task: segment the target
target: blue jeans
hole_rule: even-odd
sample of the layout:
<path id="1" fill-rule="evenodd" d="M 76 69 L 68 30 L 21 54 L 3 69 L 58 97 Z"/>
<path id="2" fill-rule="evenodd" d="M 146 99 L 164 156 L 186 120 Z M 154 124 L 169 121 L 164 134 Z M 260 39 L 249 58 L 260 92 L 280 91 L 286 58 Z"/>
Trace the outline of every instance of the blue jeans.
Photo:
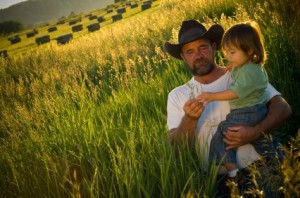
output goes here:
<path id="1" fill-rule="evenodd" d="M 232 149 L 228 151 L 225 150 L 226 145 L 222 138 L 224 138 L 223 133 L 225 131 L 230 127 L 240 125 L 244 125 L 253 126 L 259 122 L 265 117 L 267 112 L 267 108 L 266 104 L 259 104 L 254 106 L 236 109 L 231 110 L 231 112 L 227 115 L 225 120 L 220 123 L 216 132 L 212 139 L 210 149 L 210 155 L 211 159 L 216 159 L 216 161 L 220 163 L 221 159 L 223 163 L 236 163 L 236 149 Z M 267 137 L 263 137 L 251 143 L 255 149 L 259 154 L 263 156 L 267 156 L 274 155 L 274 146 L 271 139 Z"/>

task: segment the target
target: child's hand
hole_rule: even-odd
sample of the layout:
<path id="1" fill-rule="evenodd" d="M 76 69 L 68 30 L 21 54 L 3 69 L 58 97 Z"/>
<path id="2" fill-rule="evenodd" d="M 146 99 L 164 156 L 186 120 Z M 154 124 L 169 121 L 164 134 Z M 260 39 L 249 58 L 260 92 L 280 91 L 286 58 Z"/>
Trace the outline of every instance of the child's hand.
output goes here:
<path id="1" fill-rule="evenodd" d="M 206 103 L 208 103 L 214 100 L 213 93 L 209 92 L 204 92 L 202 93 L 195 98 L 200 102 L 204 103 L 206 106 Z"/>

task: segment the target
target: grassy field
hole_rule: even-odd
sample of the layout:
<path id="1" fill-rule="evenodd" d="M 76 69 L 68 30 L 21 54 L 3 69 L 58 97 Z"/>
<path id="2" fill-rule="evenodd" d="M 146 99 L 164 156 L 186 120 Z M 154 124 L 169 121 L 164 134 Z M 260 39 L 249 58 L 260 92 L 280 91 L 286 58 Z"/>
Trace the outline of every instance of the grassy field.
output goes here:
<path id="1" fill-rule="evenodd" d="M 293 115 L 275 134 L 280 137 L 286 148 L 288 157 L 282 166 L 278 165 L 279 174 L 266 177 L 263 173 L 255 172 L 255 179 L 259 182 L 250 193 L 258 197 L 264 197 L 259 181 L 267 182 L 273 188 L 285 193 L 285 197 L 300 197 L 299 149 L 300 141 L 299 129 L 300 111 L 299 100 L 300 96 L 299 37 L 299 0 L 254 0 L 208 0 L 160 0 L 158 7 L 128 18 L 92 34 L 85 35 L 62 47 L 52 43 L 24 54 L 20 53 L 8 59 L 0 58 L 0 197 L 214 197 L 216 190 L 216 179 L 217 167 L 212 166 L 208 172 L 204 172 L 202 157 L 198 150 L 182 145 L 182 152 L 176 155 L 167 137 L 166 118 L 166 104 L 168 92 L 175 87 L 186 82 L 191 76 L 181 62 L 168 56 L 162 48 L 164 41 L 177 42 L 177 33 L 183 19 L 197 19 L 208 27 L 214 23 L 219 23 L 226 29 L 234 23 L 249 20 L 255 20 L 261 25 L 269 57 L 266 67 L 271 82 L 282 94 L 292 107 Z M 277 183 L 279 179 L 285 180 L 278 187 Z"/>

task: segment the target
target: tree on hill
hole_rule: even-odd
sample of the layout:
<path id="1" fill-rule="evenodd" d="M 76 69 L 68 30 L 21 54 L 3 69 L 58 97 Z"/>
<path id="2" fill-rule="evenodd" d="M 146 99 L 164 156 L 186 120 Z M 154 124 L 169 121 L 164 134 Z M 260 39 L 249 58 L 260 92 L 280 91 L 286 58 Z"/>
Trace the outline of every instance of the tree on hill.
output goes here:
<path id="1" fill-rule="evenodd" d="M 6 35 L 12 33 L 14 33 L 20 31 L 24 29 L 24 27 L 20 22 L 16 21 L 5 21 L 1 23 L 0 24 L 0 35 Z"/>

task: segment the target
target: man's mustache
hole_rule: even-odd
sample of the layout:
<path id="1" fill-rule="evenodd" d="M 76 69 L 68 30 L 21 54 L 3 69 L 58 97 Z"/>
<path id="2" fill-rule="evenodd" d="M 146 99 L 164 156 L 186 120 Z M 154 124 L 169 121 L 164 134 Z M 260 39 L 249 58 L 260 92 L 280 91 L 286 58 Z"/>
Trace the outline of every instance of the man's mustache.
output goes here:
<path id="1" fill-rule="evenodd" d="M 208 63 L 207 59 L 203 58 L 199 58 L 195 60 L 194 63 L 195 66 L 202 65 L 206 65 Z"/>

